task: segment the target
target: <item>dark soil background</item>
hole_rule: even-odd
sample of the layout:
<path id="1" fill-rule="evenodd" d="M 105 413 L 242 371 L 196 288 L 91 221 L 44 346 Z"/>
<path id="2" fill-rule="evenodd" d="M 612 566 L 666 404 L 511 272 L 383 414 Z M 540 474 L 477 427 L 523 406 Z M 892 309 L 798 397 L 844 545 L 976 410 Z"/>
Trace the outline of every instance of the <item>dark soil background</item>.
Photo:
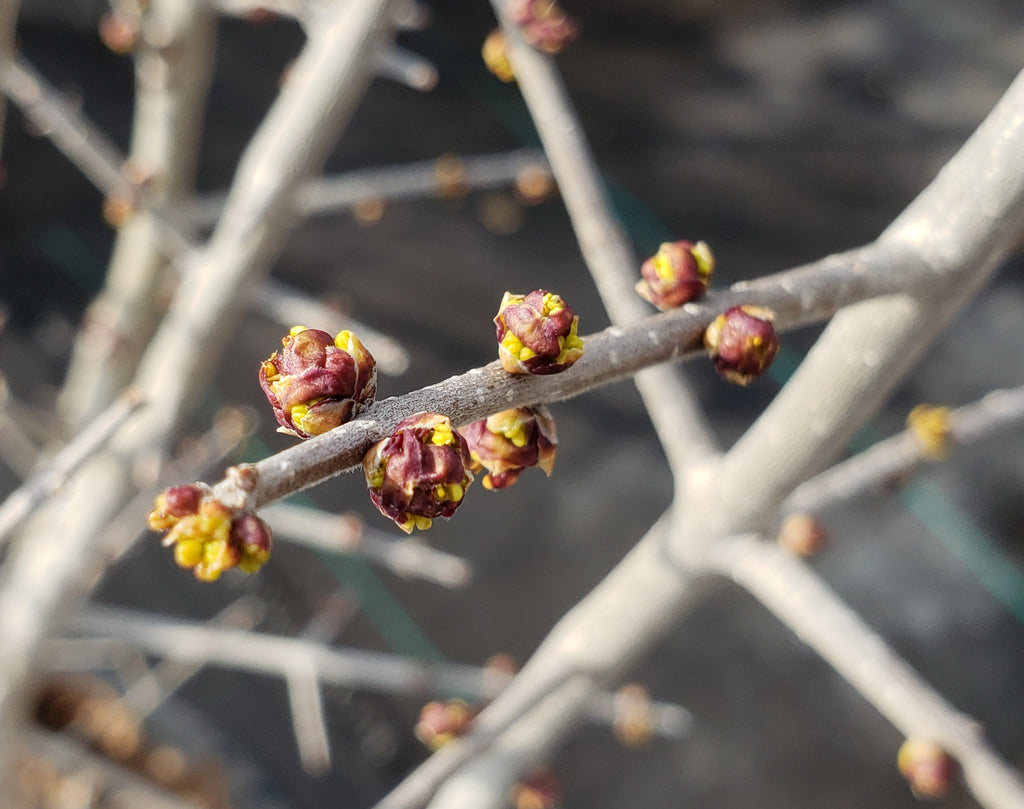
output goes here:
<path id="1" fill-rule="evenodd" d="M 558 61 L 621 215 L 642 255 L 669 238 L 704 238 L 715 248 L 720 285 L 777 270 L 870 240 L 905 206 L 976 126 L 1024 63 L 1024 6 L 1014 0 L 865 0 L 861 2 L 566 0 L 584 34 Z M 106 601 L 201 619 L 247 590 L 267 598 L 266 632 L 295 632 L 339 588 L 362 607 L 338 642 L 478 665 L 498 651 L 524 661 L 556 619 L 599 581 L 668 504 L 671 489 L 664 459 L 634 389 L 622 384 L 555 406 L 560 442 L 555 476 L 528 475 L 502 496 L 478 490 L 453 521 L 430 531 L 429 542 L 472 560 L 477 574 L 468 589 L 448 591 L 282 545 L 260 575 L 199 587 L 149 537 L 113 574 L 101 594 Z M 795 637 L 742 592 L 723 584 L 634 671 L 657 698 L 684 703 L 695 715 L 688 738 L 626 750 L 605 728 L 584 726 L 554 761 L 567 808 L 678 807 L 793 809 L 916 806 L 895 768 L 898 733 Z M 824 514 L 833 542 L 815 565 L 840 593 L 950 699 L 985 725 L 993 742 L 1013 763 L 1024 764 L 1024 588 L 993 595 L 992 569 L 1019 570 L 1024 562 L 1023 430 L 963 451 L 896 496 L 863 501 Z M 409 371 L 380 383 L 380 395 L 396 395 L 492 359 L 492 317 L 503 290 L 556 289 L 569 299 L 588 333 L 607 324 L 558 199 L 524 209 L 502 190 L 390 204 L 378 225 L 364 228 L 348 212 L 303 224 L 275 269 L 275 277 L 345 305 L 356 317 L 401 339 L 413 358 Z M 284 688 L 276 681 L 212 670 L 195 678 L 154 720 L 154 733 L 226 760 L 239 807 L 369 807 L 424 755 L 410 732 L 419 705 L 378 695 L 326 690 L 335 767 L 317 779 L 302 774 L 291 737 Z M 0 295 L 9 319 L 0 341 L 0 367 L 16 397 L 43 412 L 50 408 L 82 310 L 100 286 L 113 235 L 100 216 L 101 199 L 47 141 L 31 137 L 14 111 L 4 137 L 7 185 L 0 193 Z M 332 171 L 517 147 L 537 141 L 515 87 L 498 83 L 480 64 L 478 47 L 494 23 L 487 3 L 434 0 L 432 27 L 400 36 L 402 44 L 434 60 L 442 78 L 429 94 L 377 80 L 329 162 Z M 969 307 L 862 439 L 891 434 L 918 401 L 958 405 L 1024 380 L 1022 267 L 1017 261 Z M 222 189 L 303 38 L 294 25 L 222 21 L 199 177 L 201 189 Z M 126 149 L 131 115 L 132 63 L 101 48 L 93 27 L 100 2 L 26 2 L 19 33 L 24 55 Z M 725 445 L 735 439 L 772 395 L 816 332 L 789 335 L 773 378 L 733 390 L 699 362 L 686 367 Z M 230 348 L 197 426 L 220 404 L 259 404 L 256 365 L 278 345 L 281 328 L 254 313 Z M 344 476 L 307 495 L 321 507 L 356 511 L 381 528 L 357 478 Z M 246 449 L 248 459 L 289 445 L 262 409 L 259 438 Z M 484 225 L 493 210 L 506 211 L 502 234 Z M 976 804 L 959 792 L 941 804 L 959 809 Z"/>

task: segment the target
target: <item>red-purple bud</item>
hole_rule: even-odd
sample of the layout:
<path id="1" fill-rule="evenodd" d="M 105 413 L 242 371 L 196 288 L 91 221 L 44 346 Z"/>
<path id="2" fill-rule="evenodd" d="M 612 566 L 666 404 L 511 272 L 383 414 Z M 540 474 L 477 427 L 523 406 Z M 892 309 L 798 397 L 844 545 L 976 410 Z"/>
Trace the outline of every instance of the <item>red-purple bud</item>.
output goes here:
<path id="1" fill-rule="evenodd" d="M 206 489 L 198 484 L 187 484 L 168 488 L 155 499 L 154 507 L 147 516 L 147 523 L 152 530 L 160 531 L 170 529 L 182 518 L 197 513 L 201 502 L 206 493 Z"/>
<path id="2" fill-rule="evenodd" d="M 426 704 L 422 709 L 414 731 L 417 738 L 431 749 L 435 751 L 454 738 L 464 735 L 478 711 L 463 700 L 452 699 L 444 701 L 433 701 Z"/>
<path id="3" fill-rule="evenodd" d="M 745 385 L 765 371 L 778 351 L 779 343 L 773 324 L 774 313 L 766 307 L 750 305 L 732 306 L 705 329 L 704 342 L 710 353 L 715 369 L 728 380 L 736 384 Z"/>
<path id="4" fill-rule="evenodd" d="M 920 799 L 936 799 L 944 797 L 959 779 L 960 771 L 958 763 L 946 750 L 936 743 L 925 739 L 909 738 L 899 748 L 897 763 L 899 770 L 907 781 L 914 795 Z"/>
<path id="5" fill-rule="evenodd" d="M 392 520 L 407 534 L 415 528 L 427 530 L 435 517 L 450 517 L 461 503 L 465 493 L 473 478 L 470 468 L 470 452 L 465 439 L 456 431 L 447 417 L 432 413 L 419 413 L 400 422 L 393 434 L 370 449 L 364 458 L 363 465 L 371 500 L 381 513 Z"/>
<path id="6" fill-rule="evenodd" d="M 637 293 L 661 310 L 666 311 L 702 297 L 708 286 L 714 269 L 714 257 L 708 245 L 702 241 L 695 243 L 686 240 L 662 243 L 657 253 L 645 261 L 641 267 L 642 279 L 636 285 Z"/>
<path id="7" fill-rule="evenodd" d="M 273 409 L 281 431 L 304 439 L 326 432 L 353 418 L 361 408 L 373 401 L 376 391 L 376 365 L 372 356 L 350 331 L 342 331 L 333 338 L 325 331 L 295 326 L 282 340 L 282 349 L 263 362 L 259 372 L 260 385 Z"/>
<path id="8" fill-rule="evenodd" d="M 231 524 L 231 542 L 240 550 L 241 556 L 237 563 L 239 568 L 246 573 L 252 573 L 258 570 L 269 559 L 272 541 L 271 531 L 267 523 L 255 515 L 247 513 L 235 518 Z"/>
<path id="9" fill-rule="evenodd" d="M 563 372 L 583 356 L 584 346 L 578 335 L 578 318 L 560 296 L 541 290 L 536 290 L 524 296 L 506 292 L 494 320 L 501 364 L 508 373 L 541 375 Z"/>
<path id="10" fill-rule="evenodd" d="M 511 0 L 506 12 L 509 19 L 520 27 L 523 37 L 531 46 L 552 54 L 558 53 L 578 36 L 578 24 L 553 0 Z"/>
<path id="11" fill-rule="evenodd" d="M 513 408 L 472 423 L 460 431 L 468 443 L 474 474 L 487 469 L 481 483 L 490 490 L 501 489 L 512 485 L 526 467 L 538 466 L 550 476 L 554 463 L 557 441 L 554 419 L 545 406 L 539 405 L 531 408 Z"/>

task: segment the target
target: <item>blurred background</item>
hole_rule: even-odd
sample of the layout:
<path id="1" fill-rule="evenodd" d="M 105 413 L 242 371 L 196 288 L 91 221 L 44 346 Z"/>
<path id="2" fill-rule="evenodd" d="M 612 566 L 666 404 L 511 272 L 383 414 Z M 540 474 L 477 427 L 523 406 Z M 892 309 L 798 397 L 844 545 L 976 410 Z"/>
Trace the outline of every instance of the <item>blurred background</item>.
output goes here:
<path id="1" fill-rule="evenodd" d="M 900 0 L 849 2 L 766 0 L 565 0 L 583 35 L 557 59 L 619 213 L 642 258 L 667 239 L 705 239 L 716 251 L 718 285 L 769 273 L 871 240 L 921 189 L 977 125 L 1024 64 L 1024 6 L 1012 0 Z M 424 539 L 473 563 L 474 577 L 464 588 L 447 589 L 375 569 L 363 561 L 279 543 L 272 561 L 255 577 L 227 576 L 215 586 L 196 584 L 149 533 L 106 579 L 97 601 L 204 620 L 246 593 L 265 604 L 260 631 L 294 635 L 339 595 L 352 609 L 336 643 L 478 665 L 499 652 L 523 662 L 556 620 L 608 572 L 670 502 L 667 465 L 634 389 L 625 382 L 552 407 L 561 441 L 553 477 L 528 472 L 507 493 L 473 492 L 452 522 L 437 525 Z M 659 699 L 679 703 L 694 714 L 689 735 L 630 750 L 603 726 L 583 726 L 553 762 L 565 807 L 759 807 L 771 809 L 916 805 L 895 767 L 898 733 L 794 636 L 739 589 L 723 583 L 632 674 Z M 1024 766 L 1024 429 L 964 450 L 903 488 L 824 513 L 830 546 L 813 564 L 841 595 L 951 701 L 984 724 L 997 750 Z M 272 275 L 396 338 L 408 353 L 407 370 L 380 378 L 378 396 L 397 395 L 492 360 L 492 318 L 504 290 L 557 289 L 580 315 L 582 334 L 608 325 L 556 193 L 527 205 L 511 186 L 385 202 L 383 210 L 341 211 L 302 223 Z M 146 734 L 207 768 L 239 808 L 369 807 L 427 754 L 411 731 L 422 702 L 325 687 L 333 767 L 323 776 L 303 773 L 292 736 L 285 688 L 278 680 L 209 667 L 196 675 L 147 719 Z M 15 109 L 7 117 L 0 202 L 0 298 L 6 317 L 0 352 L 10 403 L 45 430 L 83 311 L 101 285 L 115 232 L 102 220 L 102 198 L 45 138 L 36 137 Z M 478 54 L 495 21 L 487 3 L 429 0 L 430 27 L 399 35 L 399 43 L 433 62 L 439 81 L 429 93 L 377 79 L 328 162 L 329 173 L 534 147 L 538 141 L 516 88 L 488 74 Z M 958 405 L 1024 381 L 1022 265 L 1018 259 L 962 315 L 858 442 L 863 445 L 899 429 L 915 403 Z M 302 32 L 292 21 L 222 19 L 198 176 L 201 193 L 227 189 L 241 151 L 275 96 L 282 72 L 302 47 Z M 132 112 L 132 62 L 105 49 L 95 32 L 105 2 L 23 0 L 18 32 L 20 52 L 126 151 Z M 259 428 L 235 460 L 256 460 L 293 442 L 278 433 L 256 383 L 257 364 L 278 347 L 283 328 L 255 309 L 233 342 L 191 430 L 202 431 L 223 405 L 256 408 Z M 685 367 L 724 445 L 736 439 L 782 383 L 818 330 L 790 334 L 772 375 L 743 390 L 730 388 L 700 361 Z M 355 476 L 342 476 L 306 493 L 301 502 L 361 515 L 371 527 L 387 530 Z M 3 492 L 17 486 L 17 471 L 0 464 Z M 943 803 L 958 809 L 977 805 L 958 792 Z"/>

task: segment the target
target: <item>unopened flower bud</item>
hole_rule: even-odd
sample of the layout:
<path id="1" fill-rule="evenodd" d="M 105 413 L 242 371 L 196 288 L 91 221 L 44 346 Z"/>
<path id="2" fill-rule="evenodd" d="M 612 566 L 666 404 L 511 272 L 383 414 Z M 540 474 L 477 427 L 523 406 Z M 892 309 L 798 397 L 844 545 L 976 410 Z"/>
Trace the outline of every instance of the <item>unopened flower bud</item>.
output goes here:
<path id="1" fill-rule="evenodd" d="M 240 550 L 240 557 L 237 564 L 240 570 L 247 573 L 252 573 L 260 569 L 269 559 L 272 541 L 271 532 L 267 523 L 255 515 L 246 513 L 235 518 L 231 525 L 231 542 Z"/>
<path id="2" fill-rule="evenodd" d="M 161 531 L 170 529 L 182 518 L 197 513 L 201 502 L 206 493 L 206 489 L 198 484 L 191 484 L 171 487 L 157 496 L 154 507 L 147 516 L 147 523 L 152 530 Z"/>
<path id="3" fill-rule="evenodd" d="M 500 29 L 495 29 L 485 40 L 482 49 L 482 55 L 485 65 L 489 71 L 502 81 L 508 83 L 514 81 L 514 73 L 508 58 L 506 41 L 504 35 Z"/>
<path id="4" fill-rule="evenodd" d="M 936 799 L 944 797 L 959 779 L 959 767 L 955 759 L 937 743 L 925 739 L 911 738 L 905 741 L 899 749 L 897 761 L 899 770 L 907 781 L 914 795 L 920 799 Z"/>
<path id="5" fill-rule="evenodd" d="M 296 326 L 282 340 L 283 348 L 261 364 L 259 375 L 260 385 L 273 409 L 281 431 L 302 438 L 321 434 L 350 420 L 366 405 L 372 402 L 376 392 L 376 365 L 372 356 L 351 331 L 341 331 L 333 338 L 325 331 Z"/>
<path id="6" fill-rule="evenodd" d="M 666 311 L 702 297 L 708 286 L 714 269 L 714 257 L 708 245 L 702 241 L 695 243 L 685 240 L 662 243 L 657 253 L 645 261 L 641 267 L 642 278 L 636 285 L 637 293 L 661 310 Z"/>
<path id="7" fill-rule="evenodd" d="M 948 454 L 949 445 L 952 429 L 949 409 L 944 407 L 936 407 L 925 404 L 919 404 L 912 409 L 907 417 L 907 425 L 918 445 L 923 455 L 932 460 L 940 460 Z"/>
<path id="8" fill-rule="evenodd" d="M 542 375 L 562 372 L 576 362 L 584 353 L 583 343 L 578 334 L 578 318 L 560 296 L 541 290 L 535 290 L 526 296 L 505 292 L 494 321 L 502 366 L 508 373 Z"/>
<path id="9" fill-rule="evenodd" d="M 804 558 L 812 557 L 820 551 L 826 542 L 826 533 L 819 521 L 809 514 L 803 513 L 795 513 L 786 517 L 781 524 L 778 535 L 778 541 L 783 548 L 794 555 Z"/>
<path id="10" fill-rule="evenodd" d="M 434 752 L 454 738 L 464 735 L 467 731 L 478 710 L 461 699 L 451 699 L 446 701 L 433 701 L 425 705 L 421 710 L 419 719 L 414 730 L 416 737 Z"/>
<path id="11" fill-rule="evenodd" d="M 705 329 L 704 342 L 709 351 L 716 371 L 728 380 L 736 384 L 745 385 L 768 369 L 779 348 L 779 342 L 773 324 L 774 312 L 765 307 L 752 305 L 732 306 Z"/>
<path id="12" fill-rule="evenodd" d="M 545 406 L 540 405 L 530 408 L 513 408 L 474 422 L 460 431 L 468 443 L 474 474 L 486 469 L 482 482 L 486 489 L 495 490 L 511 486 L 526 467 L 538 466 L 550 476 L 554 464 L 557 440 L 554 420 Z"/>
<path id="13" fill-rule="evenodd" d="M 545 768 L 533 772 L 523 781 L 513 787 L 512 802 L 514 809 L 554 809 L 561 797 L 561 790 L 556 777 L 550 770 Z"/>
<path id="14" fill-rule="evenodd" d="M 578 36 L 578 24 L 553 0 L 512 0 L 507 6 L 507 17 L 520 27 L 523 37 L 531 46 L 552 54 L 558 53 Z"/>
<path id="15" fill-rule="evenodd" d="M 451 516 L 460 504 L 473 477 L 470 467 L 470 453 L 466 441 L 445 416 L 432 413 L 419 413 L 400 422 L 393 434 L 370 449 L 364 458 L 363 465 L 371 500 L 381 513 L 392 520 L 407 534 L 415 528 L 426 531 L 434 518 Z"/>
<path id="16" fill-rule="evenodd" d="M 613 730 L 617 738 L 626 746 L 637 747 L 647 744 L 653 736 L 656 722 L 653 704 L 648 690 L 641 685 L 633 683 L 624 686 L 615 694 L 614 709 Z"/>

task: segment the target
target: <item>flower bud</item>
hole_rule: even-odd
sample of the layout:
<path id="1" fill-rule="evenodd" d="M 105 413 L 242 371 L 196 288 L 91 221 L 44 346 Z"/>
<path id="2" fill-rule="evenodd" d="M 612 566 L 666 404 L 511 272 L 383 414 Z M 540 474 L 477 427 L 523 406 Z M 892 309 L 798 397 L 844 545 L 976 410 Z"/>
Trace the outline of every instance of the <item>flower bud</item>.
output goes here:
<path id="1" fill-rule="evenodd" d="M 147 523 L 152 530 L 161 531 L 170 529 L 182 518 L 197 513 L 201 502 L 206 493 L 206 489 L 198 484 L 188 484 L 169 488 L 156 497 L 154 507 L 147 516 Z"/>
<path id="2" fill-rule="evenodd" d="M 520 27 L 523 37 L 531 46 L 548 53 L 558 53 L 578 36 L 578 24 L 553 0 L 511 0 L 507 8 L 507 14 L 510 20 Z"/>
<path id="3" fill-rule="evenodd" d="M 508 373 L 541 375 L 563 372 L 583 355 L 584 346 L 577 333 L 579 319 L 559 296 L 544 290 L 536 290 L 524 296 L 505 292 L 495 319 L 501 364 Z"/>
<path id="4" fill-rule="evenodd" d="M 514 809 L 555 809 L 561 797 L 561 791 L 557 778 L 549 769 L 544 768 L 533 772 L 525 779 L 513 787 L 512 802 Z"/>
<path id="5" fill-rule="evenodd" d="M 642 278 L 636 285 L 637 293 L 661 310 L 666 311 L 701 297 L 707 289 L 714 269 L 714 257 L 708 245 L 702 241 L 695 243 L 685 240 L 662 243 L 657 253 L 645 261 L 641 267 Z"/>
<path id="6" fill-rule="evenodd" d="M 614 706 L 613 733 L 625 745 L 631 747 L 639 747 L 649 743 L 654 734 L 656 720 L 653 704 L 648 690 L 641 685 L 634 683 L 623 686 L 615 695 Z"/>
<path id="7" fill-rule="evenodd" d="M 470 469 L 470 452 L 465 439 L 456 431 L 447 417 L 432 413 L 419 413 L 400 422 L 391 436 L 377 443 L 364 457 L 363 466 L 371 499 L 381 513 L 392 520 L 407 534 L 415 528 L 427 530 L 435 517 L 450 517 L 461 503 L 466 490 L 474 478 Z"/>
<path id="8" fill-rule="evenodd" d="M 417 738 L 434 752 L 452 739 L 465 734 L 478 711 L 463 700 L 451 699 L 446 701 L 432 701 L 423 707 L 414 731 Z"/>
<path id="9" fill-rule="evenodd" d="M 168 530 L 161 543 L 166 547 L 173 546 L 175 561 L 179 566 L 192 569 L 197 579 L 208 582 L 217 580 L 225 570 L 236 566 L 248 574 L 257 570 L 270 558 L 271 534 L 267 524 L 253 514 L 239 514 L 219 501 L 209 496 L 209 489 L 199 484 L 170 488 L 157 497 L 154 509 L 148 515 L 149 526 L 154 530 Z"/>
<path id="10" fill-rule="evenodd" d="M 240 557 L 237 564 L 240 570 L 247 573 L 252 573 L 260 569 L 269 559 L 272 541 L 270 529 L 266 522 L 255 515 L 246 513 L 235 518 L 231 524 L 231 541 L 240 551 Z"/>
<path id="11" fill-rule="evenodd" d="M 282 340 L 283 348 L 261 364 L 259 375 L 260 385 L 273 409 L 281 431 L 304 439 L 326 432 L 352 419 L 362 407 L 372 402 L 376 392 L 376 365 L 372 356 L 351 331 L 341 331 L 333 338 L 325 331 L 296 326 Z"/>
<path id="12" fill-rule="evenodd" d="M 907 781 L 915 797 L 922 799 L 936 799 L 944 797 L 951 789 L 959 777 L 959 767 L 955 759 L 937 743 L 925 739 L 911 738 L 905 741 L 899 749 L 897 761 L 899 770 Z"/>
<path id="13" fill-rule="evenodd" d="M 804 513 L 795 513 L 786 517 L 781 524 L 777 538 L 779 543 L 786 551 L 803 558 L 809 558 L 817 554 L 826 543 L 826 533 L 820 522 L 811 515 Z"/>
<path id="14" fill-rule="evenodd" d="M 935 407 L 925 404 L 919 404 L 912 409 L 907 417 L 907 426 L 918 445 L 922 454 L 932 460 L 941 460 L 948 454 L 950 438 L 952 433 L 952 427 L 949 409 L 944 407 Z"/>
<path id="15" fill-rule="evenodd" d="M 501 489 L 512 485 L 525 468 L 538 466 L 550 476 L 555 458 L 557 439 L 554 420 L 545 406 L 539 405 L 531 408 L 513 408 L 472 423 L 461 430 L 470 450 L 472 472 L 477 474 L 485 468 L 487 472 L 482 479 L 482 484 L 489 490 Z"/>
<path id="16" fill-rule="evenodd" d="M 774 312 L 765 307 L 752 305 L 732 306 L 705 329 L 704 342 L 710 353 L 715 369 L 730 382 L 744 386 L 766 370 L 780 347 L 773 324 Z"/>
<path id="17" fill-rule="evenodd" d="M 485 65 L 489 71 L 502 81 L 508 83 L 514 81 L 514 73 L 508 58 L 506 41 L 504 35 L 500 29 L 495 29 L 485 40 L 482 49 L 482 55 Z"/>

